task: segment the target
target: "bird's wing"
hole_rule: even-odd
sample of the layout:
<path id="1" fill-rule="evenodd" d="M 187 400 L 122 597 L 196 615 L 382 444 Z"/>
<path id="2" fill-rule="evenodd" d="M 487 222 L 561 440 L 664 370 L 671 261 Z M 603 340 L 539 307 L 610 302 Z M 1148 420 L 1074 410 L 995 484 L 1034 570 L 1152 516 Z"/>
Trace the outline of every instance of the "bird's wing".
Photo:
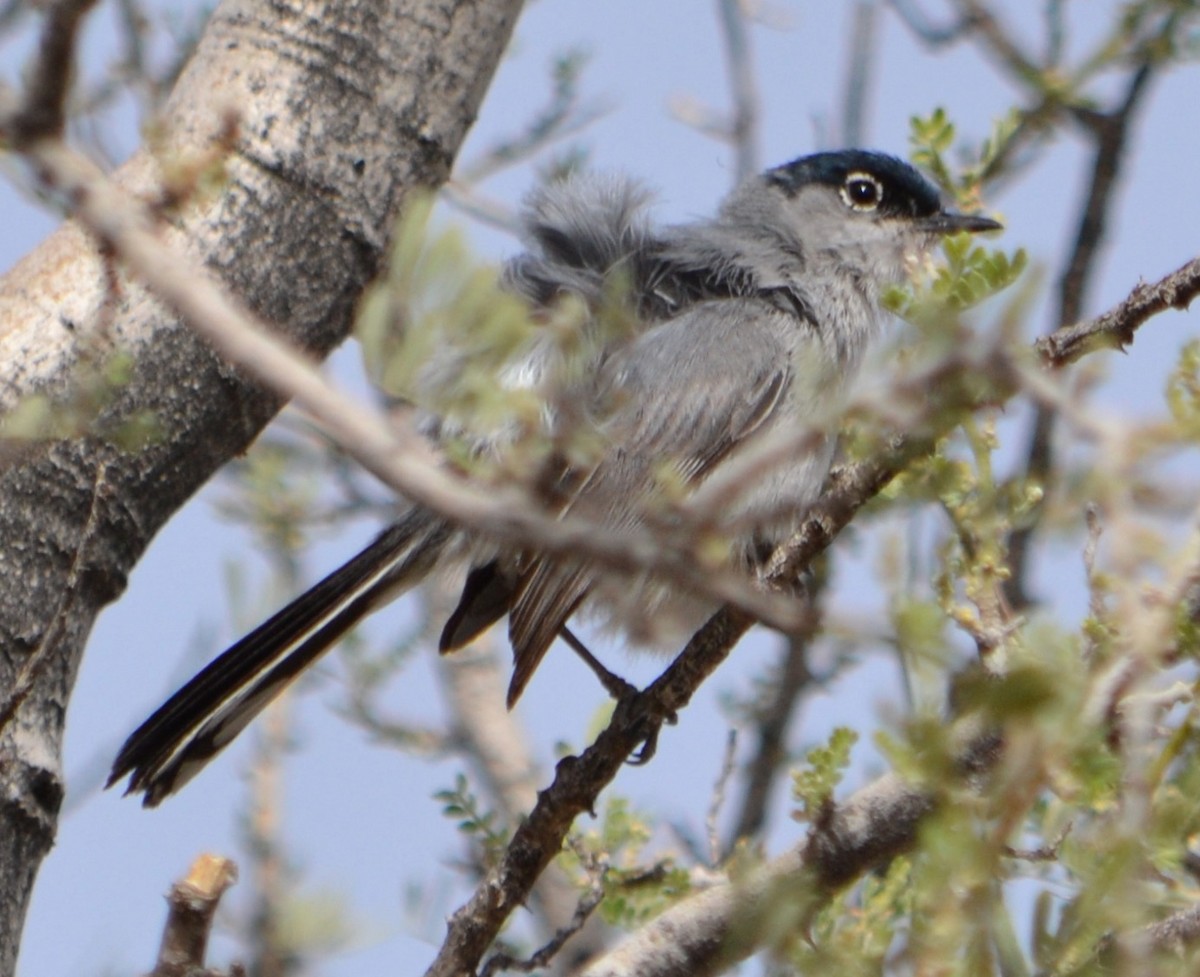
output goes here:
<path id="1" fill-rule="evenodd" d="M 696 304 L 683 315 L 645 333 L 607 367 L 600 398 L 615 406 L 598 422 L 611 447 L 593 470 L 583 477 L 564 511 L 597 524 L 597 531 L 634 529 L 643 522 L 642 514 L 653 501 L 664 469 L 672 470 L 689 485 L 698 483 L 773 416 L 793 377 L 785 333 L 805 326 L 767 304 L 749 298 Z M 561 629 L 587 595 L 594 570 L 585 562 L 537 558 L 530 563 L 518 584 L 508 621 L 515 668 L 508 695 L 511 707 Z"/>

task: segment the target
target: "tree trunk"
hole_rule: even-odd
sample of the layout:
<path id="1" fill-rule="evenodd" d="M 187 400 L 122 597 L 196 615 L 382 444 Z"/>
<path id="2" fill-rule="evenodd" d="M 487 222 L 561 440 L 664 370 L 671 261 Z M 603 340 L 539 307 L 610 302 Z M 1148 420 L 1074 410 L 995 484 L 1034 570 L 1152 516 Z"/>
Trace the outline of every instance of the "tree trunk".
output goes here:
<path id="1" fill-rule="evenodd" d="M 41 860 L 52 844 L 64 791 L 60 759 L 64 715 L 86 639 L 97 611 L 122 593 L 130 569 L 166 519 L 228 459 L 242 452 L 281 406 L 280 400 L 226 365 L 143 287 L 121 272 L 87 233 L 68 222 L 0 281 L 0 411 L 7 412 L 31 393 L 49 394 L 67 405 L 53 437 L 0 440 L 0 948 L 0 977 L 13 974 L 29 892 Z M 381 265 L 390 229 L 409 190 L 443 182 L 510 36 L 521 0 L 223 0 L 168 102 L 153 151 L 141 150 L 116 176 L 126 189 L 159 200 L 163 173 L 200 161 L 235 118 L 236 138 L 217 189 L 198 189 L 161 223 L 161 237 L 203 263 L 249 306 L 314 356 L 324 356 L 348 334 L 357 297 Z M 124 362 L 122 378 L 91 399 L 78 394 L 80 376 L 96 376 L 118 354 Z M 134 421 L 148 418 L 151 435 L 133 436 Z"/>

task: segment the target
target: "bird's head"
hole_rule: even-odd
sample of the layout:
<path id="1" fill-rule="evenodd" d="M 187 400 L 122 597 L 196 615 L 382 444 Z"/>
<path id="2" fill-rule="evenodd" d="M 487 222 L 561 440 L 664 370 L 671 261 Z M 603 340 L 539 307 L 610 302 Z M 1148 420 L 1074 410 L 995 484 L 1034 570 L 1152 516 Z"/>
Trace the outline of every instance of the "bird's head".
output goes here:
<path id="1" fill-rule="evenodd" d="M 962 231 L 975 232 L 998 230 L 1002 225 L 987 217 L 956 213 L 945 208 L 937 189 L 911 165 L 884 153 L 853 149 L 809 155 L 771 169 L 744 185 L 726 202 L 725 215 L 769 229 L 806 265 L 823 272 L 838 265 L 878 286 L 902 281 L 913 262 L 920 260 L 941 237 Z"/>

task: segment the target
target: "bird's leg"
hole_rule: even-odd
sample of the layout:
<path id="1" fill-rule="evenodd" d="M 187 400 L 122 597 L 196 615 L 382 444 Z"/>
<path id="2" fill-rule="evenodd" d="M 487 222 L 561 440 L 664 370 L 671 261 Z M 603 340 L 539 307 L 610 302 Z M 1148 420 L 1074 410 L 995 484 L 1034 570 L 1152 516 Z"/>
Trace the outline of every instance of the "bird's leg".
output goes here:
<path id="1" fill-rule="evenodd" d="M 619 702 L 630 696 L 638 694 L 638 689 L 629 682 L 607 669 L 590 651 L 584 643 L 565 625 L 560 628 L 560 636 L 592 671 L 612 698 Z"/>
<path id="2" fill-rule="evenodd" d="M 607 669 L 569 628 L 564 625 L 560 629 L 560 635 L 568 645 L 593 672 L 607 691 L 618 704 L 633 702 L 634 697 L 640 694 L 639 690 L 629 682 Z M 635 766 L 643 765 L 653 758 L 656 752 L 661 723 L 656 721 L 650 724 L 642 744 L 629 760 L 629 764 Z M 676 717 L 672 716 L 666 720 L 673 725 Z"/>

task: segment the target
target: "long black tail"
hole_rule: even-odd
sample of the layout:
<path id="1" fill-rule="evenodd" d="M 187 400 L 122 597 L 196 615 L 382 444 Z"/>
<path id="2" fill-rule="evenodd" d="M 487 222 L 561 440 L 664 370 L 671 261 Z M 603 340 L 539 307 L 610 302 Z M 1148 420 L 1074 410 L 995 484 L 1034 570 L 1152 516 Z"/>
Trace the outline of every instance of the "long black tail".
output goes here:
<path id="1" fill-rule="evenodd" d="M 415 508 L 387 529 L 364 550 L 226 650 L 185 685 L 130 736 L 115 759 L 106 787 L 131 773 L 127 793 L 144 791 L 143 805 L 151 807 L 180 788 L 217 754 L 287 685 L 372 610 L 416 584 L 430 572 L 450 537 L 450 529 L 433 517 Z"/>

